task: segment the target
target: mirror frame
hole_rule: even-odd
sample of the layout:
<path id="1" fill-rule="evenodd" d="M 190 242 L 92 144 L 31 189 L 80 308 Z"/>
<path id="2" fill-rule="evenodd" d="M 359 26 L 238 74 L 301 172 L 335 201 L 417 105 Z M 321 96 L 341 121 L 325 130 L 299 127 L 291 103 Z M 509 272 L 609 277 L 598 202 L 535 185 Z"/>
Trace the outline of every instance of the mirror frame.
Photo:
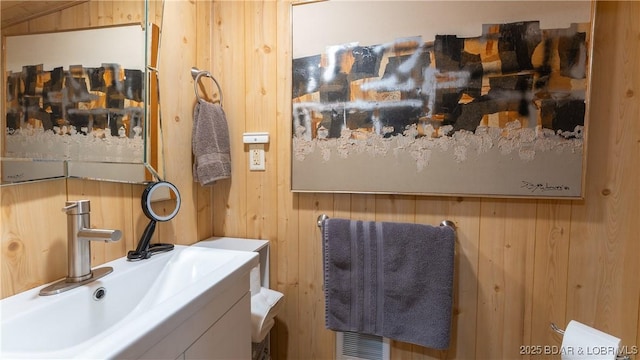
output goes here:
<path id="1" fill-rule="evenodd" d="M 141 197 L 141 206 L 145 215 L 151 220 L 162 222 L 168 221 L 174 218 L 177 214 L 181 205 L 181 198 L 180 193 L 174 184 L 166 181 L 161 181 L 157 182 L 153 182 L 148 184 Z M 172 200 L 172 199 L 176 201 L 176 207 L 167 215 L 161 215 L 156 213 L 153 209 L 152 203 L 155 202 L 168 200 Z"/>
<path id="2" fill-rule="evenodd" d="M 169 243 L 157 243 L 151 244 L 151 239 L 154 233 L 157 222 L 165 222 L 174 218 L 177 214 L 181 205 L 181 196 L 176 186 L 172 183 L 166 181 L 150 182 L 142 193 L 141 200 L 141 206 L 145 215 L 150 221 L 146 227 L 135 249 L 127 253 L 127 259 L 130 261 L 138 261 L 149 258 L 156 253 L 170 251 L 174 249 L 174 245 Z M 155 212 L 152 205 L 153 202 L 161 202 L 175 200 L 175 206 L 168 215 L 163 216 Z"/>
<path id="3" fill-rule="evenodd" d="M 27 35 L 30 33 L 6 35 L 2 32 L 2 75 L 2 89 L 0 90 L 2 119 L 0 144 L 1 148 L 0 157 L 1 166 L 0 171 L 0 186 L 19 184 L 30 182 L 74 178 L 136 184 L 145 184 L 151 181 L 162 181 L 164 177 L 162 130 L 160 114 L 158 72 L 157 67 L 159 51 L 160 31 L 159 27 L 150 21 L 149 6 L 149 0 L 140 0 L 143 6 L 144 18 L 142 23 L 115 24 L 110 26 L 100 26 L 77 29 L 68 29 L 60 31 L 88 30 L 131 25 L 135 24 L 140 25 L 145 33 L 144 94 L 144 122 L 143 157 L 140 162 L 121 163 L 104 161 L 50 160 L 45 160 L 25 158 L 10 158 L 4 157 L 6 146 L 6 95 L 7 86 L 6 69 L 6 40 L 8 36 Z M 6 170 L 10 165 L 13 169 L 9 175 Z M 13 174 L 17 174 L 15 179 L 6 179 Z M 42 33 L 53 33 L 58 31 L 47 31 Z"/>

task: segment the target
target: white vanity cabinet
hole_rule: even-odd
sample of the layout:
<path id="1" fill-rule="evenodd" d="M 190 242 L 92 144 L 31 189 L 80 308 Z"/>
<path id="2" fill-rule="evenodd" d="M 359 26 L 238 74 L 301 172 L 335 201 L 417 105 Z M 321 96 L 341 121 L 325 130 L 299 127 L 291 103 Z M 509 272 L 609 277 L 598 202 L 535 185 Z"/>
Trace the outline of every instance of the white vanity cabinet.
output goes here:
<path id="1" fill-rule="evenodd" d="M 188 348 L 183 357 L 185 360 L 194 359 L 248 359 L 251 357 L 250 334 L 250 316 L 246 316 L 250 313 L 250 296 L 248 293 L 221 318 L 212 326 L 193 344 Z"/>
<path id="2" fill-rule="evenodd" d="M 246 272 L 227 288 L 218 295 L 207 301 L 203 301 L 202 306 L 190 316 L 154 345 L 139 358 L 144 359 L 251 359 L 251 316 L 249 282 L 249 272 Z"/>
<path id="3" fill-rule="evenodd" d="M 258 286 L 269 288 L 269 241 L 260 239 L 233 238 L 227 237 L 212 237 L 196 243 L 192 247 L 199 247 L 238 251 L 253 252 L 258 253 L 259 257 L 259 278 L 254 278 L 255 274 L 250 275 L 250 283 L 251 291 L 255 291 L 255 285 L 251 282 L 259 282 Z M 254 360 L 263 360 L 270 359 L 270 336 L 268 333 L 266 337 L 261 343 L 253 343 L 251 347 L 251 356 L 241 359 Z M 226 359 L 236 359 L 233 357 L 226 357 Z"/>
<path id="4" fill-rule="evenodd" d="M 1 300 L 2 316 L 0 320 L 0 359 L 173 359 L 183 358 L 228 359 L 251 359 L 251 273 L 259 264 L 259 254 L 254 252 L 176 245 L 173 251 L 154 255 L 149 259 L 133 262 L 124 257 L 104 264 L 113 268 L 113 272 L 95 281 L 64 293 L 50 296 L 38 296 L 40 290 L 47 284 Z"/>

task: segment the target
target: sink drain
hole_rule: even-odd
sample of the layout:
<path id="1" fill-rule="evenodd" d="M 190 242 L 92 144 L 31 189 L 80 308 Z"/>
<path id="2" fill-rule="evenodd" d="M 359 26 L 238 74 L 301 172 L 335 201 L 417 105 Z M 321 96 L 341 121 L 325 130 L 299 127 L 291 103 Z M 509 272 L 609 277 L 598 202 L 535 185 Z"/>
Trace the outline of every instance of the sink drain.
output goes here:
<path id="1" fill-rule="evenodd" d="M 103 287 L 99 287 L 101 288 L 96 289 L 93 294 L 93 299 L 97 301 L 102 300 L 106 295 L 107 290 Z"/>

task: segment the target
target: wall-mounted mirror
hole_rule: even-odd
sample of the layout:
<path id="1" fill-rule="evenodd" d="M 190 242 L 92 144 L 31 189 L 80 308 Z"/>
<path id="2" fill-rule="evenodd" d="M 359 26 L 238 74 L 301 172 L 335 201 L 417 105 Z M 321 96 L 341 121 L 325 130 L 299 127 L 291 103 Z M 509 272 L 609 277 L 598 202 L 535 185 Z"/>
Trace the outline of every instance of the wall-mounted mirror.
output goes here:
<path id="1" fill-rule="evenodd" d="M 147 1 L 138 1 L 144 10 L 144 21 L 140 23 L 42 33 L 6 34 L 3 30 L 3 85 L 4 101 L 2 129 L 2 185 L 29 181 L 70 177 L 133 183 L 142 183 L 162 179 L 162 148 L 159 112 L 156 62 L 159 39 L 159 28 L 148 21 Z"/>

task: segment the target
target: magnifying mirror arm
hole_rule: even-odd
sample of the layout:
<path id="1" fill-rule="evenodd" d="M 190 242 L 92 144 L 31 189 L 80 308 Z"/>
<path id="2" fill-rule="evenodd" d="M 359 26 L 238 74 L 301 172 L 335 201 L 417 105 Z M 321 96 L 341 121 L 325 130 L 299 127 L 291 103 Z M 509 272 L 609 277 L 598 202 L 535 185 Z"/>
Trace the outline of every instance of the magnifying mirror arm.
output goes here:
<path id="1" fill-rule="evenodd" d="M 151 220 L 144 230 L 143 234 L 140 239 L 135 251 L 129 251 L 127 257 L 131 260 L 139 260 L 148 258 L 153 254 L 149 251 L 149 247 L 151 239 L 155 230 L 156 224 L 157 223 L 155 220 Z"/>
<path id="2" fill-rule="evenodd" d="M 146 259 L 150 258 L 153 254 L 157 253 L 170 251 L 174 249 L 174 244 L 166 244 L 162 243 L 150 244 L 156 225 L 157 221 L 151 220 L 145 229 L 141 238 L 137 246 L 136 250 L 128 252 L 127 257 L 129 260 L 134 261 Z"/>

